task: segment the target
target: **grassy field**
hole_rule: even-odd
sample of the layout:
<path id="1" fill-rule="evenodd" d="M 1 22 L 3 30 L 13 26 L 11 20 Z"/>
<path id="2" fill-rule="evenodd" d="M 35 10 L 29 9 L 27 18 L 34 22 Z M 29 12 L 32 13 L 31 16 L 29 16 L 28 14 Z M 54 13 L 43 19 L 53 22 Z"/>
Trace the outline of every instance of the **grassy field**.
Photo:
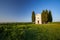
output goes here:
<path id="1" fill-rule="evenodd" d="M 0 26 L 0 40 L 60 40 L 60 23 L 56 22 L 57 23 L 53 22 L 55 23 L 42 24 L 41 25 L 39 24 L 34 24 L 28 23 L 30 24 L 26 23 L 1 23 Z"/>

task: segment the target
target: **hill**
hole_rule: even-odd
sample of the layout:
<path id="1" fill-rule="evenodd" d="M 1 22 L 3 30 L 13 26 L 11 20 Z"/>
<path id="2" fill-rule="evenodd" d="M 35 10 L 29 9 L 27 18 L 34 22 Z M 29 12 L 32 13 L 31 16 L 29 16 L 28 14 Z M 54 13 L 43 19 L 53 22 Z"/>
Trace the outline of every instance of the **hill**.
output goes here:
<path id="1" fill-rule="evenodd" d="M 24 24 L 19 23 L 21 24 L 17 23 L 0 23 L 0 40 L 60 40 L 60 23 L 56 23 L 42 24 L 32 24 L 30 23 L 31 24 L 26 23 L 28 24 L 22 23 Z"/>

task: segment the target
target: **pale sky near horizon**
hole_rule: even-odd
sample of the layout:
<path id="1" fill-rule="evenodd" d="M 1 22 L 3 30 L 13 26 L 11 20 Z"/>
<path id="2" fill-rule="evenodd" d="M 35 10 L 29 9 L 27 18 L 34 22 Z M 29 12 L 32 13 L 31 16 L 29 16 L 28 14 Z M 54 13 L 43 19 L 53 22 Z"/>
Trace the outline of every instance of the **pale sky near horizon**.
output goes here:
<path id="1" fill-rule="evenodd" d="M 52 12 L 53 20 L 54 22 L 59 21 L 60 23 L 60 0 L 0 0 L 0 22 L 31 22 L 31 17 L 32 11 L 35 11 L 36 14 L 39 13 L 41 14 L 42 10 L 46 10 L 45 9 L 53 11 Z"/>

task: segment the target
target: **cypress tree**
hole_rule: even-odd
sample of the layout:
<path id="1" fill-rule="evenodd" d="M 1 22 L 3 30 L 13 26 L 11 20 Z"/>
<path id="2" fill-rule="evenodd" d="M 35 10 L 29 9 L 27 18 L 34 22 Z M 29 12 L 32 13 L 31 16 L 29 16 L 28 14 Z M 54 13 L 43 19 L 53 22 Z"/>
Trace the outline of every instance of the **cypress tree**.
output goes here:
<path id="1" fill-rule="evenodd" d="M 51 11 L 49 11 L 48 20 L 50 22 L 52 22 L 52 16 Z"/>
<path id="2" fill-rule="evenodd" d="M 35 13 L 36 12 L 32 11 L 32 23 L 35 23 Z"/>
<path id="3" fill-rule="evenodd" d="M 42 25 L 45 21 L 45 10 L 43 10 L 41 15 L 42 23 Z"/>
<path id="4" fill-rule="evenodd" d="M 48 10 L 46 10 L 45 13 L 45 23 L 48 23 Z"/>

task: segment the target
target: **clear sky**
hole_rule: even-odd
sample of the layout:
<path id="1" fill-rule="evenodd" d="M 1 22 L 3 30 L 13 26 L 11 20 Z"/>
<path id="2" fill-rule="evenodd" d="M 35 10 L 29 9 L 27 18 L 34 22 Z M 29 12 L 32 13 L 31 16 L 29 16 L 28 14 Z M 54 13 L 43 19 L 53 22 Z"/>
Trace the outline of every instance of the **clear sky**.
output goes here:
<path id="1" fill-rule="evenodd" d="M 60 21 L 60 0 L 0 0 L 0 22 L 31 22 L 31 17 L 32 11 L 35 11 L 36 14 L 39 13 L 41 14 L 42 10 L 46 10 L 44 9 L 51 10 L 52 11 L 53 21 Z"/>

